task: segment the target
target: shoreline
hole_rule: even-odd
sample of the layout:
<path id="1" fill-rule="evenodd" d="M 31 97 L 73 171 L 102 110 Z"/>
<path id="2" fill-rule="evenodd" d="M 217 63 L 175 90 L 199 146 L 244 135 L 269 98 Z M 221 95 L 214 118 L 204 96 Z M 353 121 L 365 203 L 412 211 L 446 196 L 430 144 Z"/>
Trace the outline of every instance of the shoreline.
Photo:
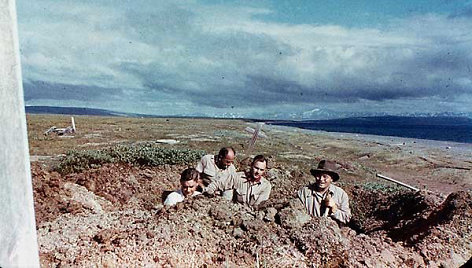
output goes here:
<path id="1" fill-rule="evenodd" d="M 355 140 L 361 142 L 370 142 L 377 143 L 381 145 L 392 146 L 398 146 L 404 148 L 409 148 L 422 151 L 431 149 L 438 150 L 444 153 L 452 153 L 469 157 L 472 152 L 472 143 L 465 143 L 450 141 L 429 140 L 425 139 L 410 138 L 394 136 L 388 136 L 368 134 L 341 132 L 334 132 L 319 130 L 312 130 L 293 126 L 273 125 L 267 124 L 264 126 L 276 129 L 285 130 L 291 132 L 299 132 L 307 134 L 312 134 L 328 136 L 338 139 L 346 139 Z"/>

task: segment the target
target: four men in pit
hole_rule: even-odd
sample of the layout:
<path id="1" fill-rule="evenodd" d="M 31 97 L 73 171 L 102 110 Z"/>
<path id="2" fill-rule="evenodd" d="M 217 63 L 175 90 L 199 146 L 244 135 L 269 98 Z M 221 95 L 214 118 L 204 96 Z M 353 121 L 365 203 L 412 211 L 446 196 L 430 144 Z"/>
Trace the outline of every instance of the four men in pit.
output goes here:
<path id="1" fill-rule="evenodd" d="M 223 147 L 216 156 L 211 154 L 202 157 L 195 168 L 188 168 L 182 172 L 180 182 L 181 188 L 169 195 L 163 205 L 173 205 L 187 198 L 201 194 L 198 188 L 202 188 L 204 194 L 208 196 L 221 195 L 226 199 L 256 208 L 262 203 L 269 199 L 272 185 L 265 177 L 268 161 L 264 155 L 258 155 L 253 158 L 248 171 L 238 172 L 233 164 L 235 159 L 236 153 L 233 147 Z M 321 160 L 316 168 L 311 169 L 310 173 L 314 176 L 314 182 L 301 188 L 298 192 L 299 203 L 308 214 L 314 217 L 330 217 L 340 223 L 344 224 L 348 223 L 351 217 L 348 195 L 344 190 L 333 184 L 341 178 L 337 172 L 337 165 L 334 161 Z"/>

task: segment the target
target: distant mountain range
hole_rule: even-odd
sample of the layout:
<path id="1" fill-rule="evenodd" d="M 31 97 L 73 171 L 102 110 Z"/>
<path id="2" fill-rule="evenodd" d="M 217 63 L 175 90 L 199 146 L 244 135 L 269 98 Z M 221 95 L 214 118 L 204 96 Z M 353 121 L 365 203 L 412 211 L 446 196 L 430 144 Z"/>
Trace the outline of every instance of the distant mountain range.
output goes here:
<path id="1" fill-rule="evenodd" d="M 73 115 L 78 115 L 101 116 L 108 116 L 131 117 L 156 118 L 166 118 L 170 117 L 177 118 L 210 118 L 209 116 L 205 117 L 205 116 L 178 115 L 153 115 L 147 114 L 131 113 L 117 112 L 104 109 L 93 108 L 73 107 L 42 106 L 25 106 L 25 112 L 31 114 L 50 114 Z M 237 118 L 226 118 L 229 119 L 239 119 Z"/>
<path id="2" fill-rule="evenodd" d="M 75 115 L 79 115 L 102 116 L 113 116 L 134 117 L 152 117 L 154 116 L 141 114 L 123 113 L 102 109 L 91 108 L 71 107 L 42 106 L 25 106 L 25 112 L 32 114 L 54 114 Z"/>
<path id="3" fill-rule="evenodd" d="M 359 133 L 388 136 L 406 137 L 423 139 L 453 141 L 460 142 L 472 143 L 472 118 L 463 116 L 449 116 L 445 115 L 437 116 L 387 116 L 356 117 L 322 120 L 268 120 L 260 119 L 240 118 L 248 121 L 259 122 L 265 122 L 268 124 L 289 126 L 307 129 L 337 132 Z M 115 112 L 103 109 L 68 107 L 40 106 L 25 106 L 26 113 L 35 114 L 57 114 L 78 115 L 101 116 L 142 117 L 175 117 L 198 118 L 204 118 L 206 117 L 183 116 L 161 116 L 153 115 Z"/>
<path id="4" fill-rule="evenodd" d="M 395 116 L 388 115 L 372 116 L 346 116 L 346 118 L 331 118 L 324 120 L 305 119 L 299 120 L 293 120 L 289 119 L 285 120 L 258 119 L 250 118 L 238 118 L 241 119 L 248 119 L 253 121 L 270 122 L 277 124 L 283 124 L 292 122 L 294 124 L 305 124 L 314 125 L 318 124 L 351 125 L 358 125 L 360 122 L 378 124 L 382 124 L 401 123 L 407 125 L 428 125 L 432 123 L 434 125 L 440 124 L 441 125 L 453 124 L 457 124 L 462 122 L 466 124 L 471 124 L 472 118 L 464 115 L 442 113 L 440 114 L 430 114 Z M 26 113 L 35 114 L 54 114 L 77 115 L 106 116 L 139 117 L 173 117 L 208 118 L 212 116 L 174 115 L 176 116 L 166 115 L 167 116 L 133 113 L 128 113 L 112 111 L 104 109 L 93 108 L 73 107 L 41 106 L 25 106 Z M 228 119 L 238 119 L 233 116 L 229 116 Z"/>

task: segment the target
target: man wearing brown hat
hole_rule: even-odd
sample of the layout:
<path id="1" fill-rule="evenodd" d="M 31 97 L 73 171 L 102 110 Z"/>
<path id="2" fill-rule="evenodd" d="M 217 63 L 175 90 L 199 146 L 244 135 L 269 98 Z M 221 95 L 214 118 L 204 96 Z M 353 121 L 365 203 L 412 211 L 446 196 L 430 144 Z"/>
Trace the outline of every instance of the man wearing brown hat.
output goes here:
<path id="1" fill-rule="evenodd" d="M 348 223 L 351 217 L 351 212 L 349 206 L 349 199 L 347 193 L 339 187 L 338 187 L 331 183 L 339 180 L 339 174 L 336 172 L 337 168 L 337 164 L 333 161 L 323 160 L 318 163 L 317 168 L 311 169 L 310 172 L 315 178 L 315 182 L 298 190 L 298 196 L 305 208 L 307 213 L 315 217 L 330 217 L 341 223 Z"/>

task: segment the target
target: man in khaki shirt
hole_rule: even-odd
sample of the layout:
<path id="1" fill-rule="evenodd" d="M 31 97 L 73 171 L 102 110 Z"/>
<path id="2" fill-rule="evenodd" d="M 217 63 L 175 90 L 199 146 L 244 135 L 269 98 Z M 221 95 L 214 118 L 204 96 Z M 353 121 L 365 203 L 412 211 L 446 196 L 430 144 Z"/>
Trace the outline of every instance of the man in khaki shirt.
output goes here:
<path id="1" fill-rule="evenodd" d="M 218 190 L 226 192 L 232 190 L 233 194 L 232 199 L 233 201 L 251 206 L 258 206 L 262 202 L 268 200 L 271 190 L 271 183 L 266 179 L 264 177 L 267 165 L 267 159 L 262 155 L 257 155 L 253 160 L 249 172 L 241 172 L 235 173 L 223 180 L 217 180 L 213 182 L 205 188 L 205 192 L 210 195 L 212 195 Z M 226 196 L 227 199 L 230 199 Z"/>
<path id="2" fill-rule="evenodd" d="M 213 155 L 211 154 L 203 156 L 197 165 L 196 170 L 201 173 L 201 178 L 205 186 L 209 185 L 213 181 L 224 179 L 230 176 L 230 174 L 236 173 L 236 169 L 233 164 L 236 155 L 235 150 L 231 147 L 225 147 L 220 149 L 218 155 Z"/>
<path id="3" fill-rule="evenodd" d="M 315 217 L 329 216 L 339 222 L 345 224 L 351 219 L 351 212 L 349 206 L 349 199 L 347 193 L 339 187 L 338 187 L 331 183 L 339 180 L 339 175 L 334 171 L 338 168 L 335 162 L 327 160 L 321 160 L 316 169 L 311 169 L 310 172 L 315 178 L 315 183 L 301 188 L 298 192 L 298 196 L 301 202 L 304 206 L 308 214 Z"/>

